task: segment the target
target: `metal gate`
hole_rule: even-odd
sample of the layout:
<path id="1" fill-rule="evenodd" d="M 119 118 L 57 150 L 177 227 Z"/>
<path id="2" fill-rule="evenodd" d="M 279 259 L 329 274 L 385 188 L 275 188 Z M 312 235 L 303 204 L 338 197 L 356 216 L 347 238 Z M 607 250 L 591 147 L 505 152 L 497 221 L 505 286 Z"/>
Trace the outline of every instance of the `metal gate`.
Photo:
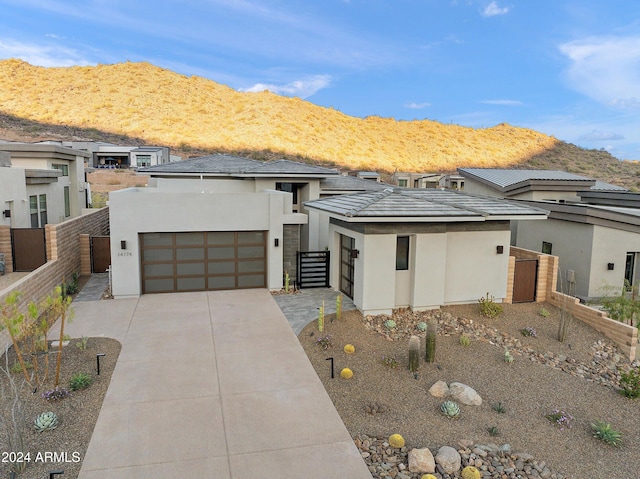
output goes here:
<path id="1" fill-rule="evenodd" d="M 299 288 L 329 287 L 329 264 L 330 256 L 329 251 L 324 251 L 302 252 L 297 252 L 297 280 Z"/>
<path id="2" fill-rule="evenodd" d="M 537 285 L 537 281 L 538 261 L 533 259 L 529 260 L 518 260 L 517 258 L 515 262 L 514 277 L 513 295 L 512 302 L 514 303 L 531 302 L 535 301 Z"/>
<path id="3" fill-rule="evenodd" d="M 17 272 L 29 272 L 35 270 L 47 262 L 46 251 L 45 228 L 11 228 L 11 238 L 13 262 L 13 269 Z"/>
<path id="4" fill-rule="evenodd" d="M 111 264 L 110 245 L 110 236 L 91 236 L 91 255 L 92 273 L 105 273 Z"/>

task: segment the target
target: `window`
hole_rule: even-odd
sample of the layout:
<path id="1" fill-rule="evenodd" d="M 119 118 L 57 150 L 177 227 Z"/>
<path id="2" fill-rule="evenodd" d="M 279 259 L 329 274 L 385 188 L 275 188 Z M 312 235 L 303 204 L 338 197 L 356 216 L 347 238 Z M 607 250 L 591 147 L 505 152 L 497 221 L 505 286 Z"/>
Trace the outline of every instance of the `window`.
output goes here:
<path id="1" fill-rule="evenodd" d="M 39 227 L 38 219 L 38 197 L 35 195 L 29 197 L 30 212 L 30 216 L 31 228 L 35 228 Z"/>
<path id="2" fill-rule="evenodd" d="M 547 254 L 552 254 L 552 243 L 544 241 L 543 240 L 542 247 L 542 253 Z"/>
<path id="3" fill-rule="evenodd" d="M 407 179 L 399 179 L 398 182 L 398 186 L 401 187 L 407 187 Z"/>
<path id="4" fill-rule="evenodd" d="M 70 208 L 70 190 L 68 186 L 64 186 L 64 199 L 65 213 L 65 217 L 69 217 L 71 215 Z"/>
<path id="5" fill-rule="evenodd" d="M 46 194 L 39 195 L 40 218 L 40 227 L 44 227 L 47 223 L 48 222 L 47 213 L 47 205 Z"/>
<path id="6" fill-rule="evenodd" d="M 396 261 L 396 270 L 409 270 L 409 236 L 397 236 Z"/>
<path id="7" fill-rule="evenodd" d="M 69 176 L 69 172 L 68 165 L 66 164 L 54 164 L 53 163 L 52 168 L 55 169 L 62 171 L 62 175 L 65 176 Z"/>
<path id="8" fill-rule="evenodd" d="M 145 166 L 151 166 L 151 155 L 136 155 L 136 159 L 137 166 L 141 167 Z"/>

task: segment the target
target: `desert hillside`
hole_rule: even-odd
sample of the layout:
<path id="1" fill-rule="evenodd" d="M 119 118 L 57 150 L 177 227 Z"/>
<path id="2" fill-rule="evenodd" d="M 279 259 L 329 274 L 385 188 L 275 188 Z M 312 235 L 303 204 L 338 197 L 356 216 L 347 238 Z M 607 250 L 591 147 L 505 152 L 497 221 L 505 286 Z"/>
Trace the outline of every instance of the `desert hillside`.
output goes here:
<path id="1" fill-rule="evenodd" d="M 17 60 L 0 60 L 0 126 L 8 130 L 20 128 L 39 137 L 48 132 L 58 136 L 128 138 L 137 143 L 168 145 L 178 152 L 193 154 L 221 151 L 266 158 L 286 157 L 337 165 L 349 169 L 374 169 L 389 173 L 395 170 L 412 171 L 453 171 L 460 166 L 554 168 L 595 175 L 600 179 L 636 187 L 638 165 L 619 161 L 604 151 L 585 150 L 532 130 L 501 124 L 491 128 L 479 129 L 439 123 L 431 120 L 403 121 L 378 117 L 357 118 L 295 98 L 282 97 L 268 92 L 243 93 L 204 78 L 184 76 L 146 63 L 124 63 L 88 67 L 42 68 Z"/>

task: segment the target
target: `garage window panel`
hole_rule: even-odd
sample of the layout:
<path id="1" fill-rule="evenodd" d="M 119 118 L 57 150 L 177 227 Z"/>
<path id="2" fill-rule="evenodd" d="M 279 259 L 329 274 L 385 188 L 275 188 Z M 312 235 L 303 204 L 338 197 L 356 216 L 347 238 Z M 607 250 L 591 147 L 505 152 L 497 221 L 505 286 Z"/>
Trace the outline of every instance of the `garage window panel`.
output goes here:
<path id="1" fill-rule="evenodd" d="M 176 245 L 180 246 L 187 245 L 204 245 L 204 238 L 205 234 L 201 232 L 192 232 L 188 233 L 176 233 L 175 235 Z"/>
<path id="2" fill-rule="evenodd" d="M 235 259 L 236 252 L 233 246 L 230 247 L 226 246 L 224 247 L 214 247 L 216 248 L 209 247 L 207 253 L 209 259 Z"/>
<path id="3" fill-rule="evenodd" d="M 209 262 L 207 270 L 208 274 L 235 274 L 236 270 L 236 261 L 218 261 L 216 262 Z"/>
<path id="4" fill-rule="evenodd" d="M 199 277 L 195 278 L 177 278 L 177 291 L 187 291 L 204 290 L 206 289 L 205 282 L 205 277 Z"/>
<path id="5" fill-rule="evenodd" d="M 235 281 L 235 276 L 218 276 L 214 277 L 208 277 L 208 290 L 221 290 L 234 289 L 236 288 Z"/>
<path id="6" fill-rule="evenodd" d="M 143 259 L 145 262 L 158 261 L 173 261 L 173 249 L 144 249 Z"/>
<path id="7" fill-rule="evenodd" d="M 208 232 L 207 235 L 207 244 L 212 245 L 233 245 L 235 242 L 235 234 L 232 232 Z"/>
<path id="8" fill-rule="evenodd" d="M 179 276 L 194 276 L 198 275 L 201 276 L 205 274 L 205 263 L 178 263 L 176 266 L 176 274 Z"/>
<path id="9" fill-rule="evenodd" d="M 185 261 L 200 260 L 205 260 L 205 252 L 204 248 L 176 248 L 176 260 L 180 261 L 187 260 Z"/>
<path id="10" fill-rule="evenodd" d="M 147 233 L 142 236 L 142 243 L 144 247 L 155 246 L 170 246 L 173 244 L 172 233 Z"/>
<path id="11" fill-rule="evenodd" d="M 175 290 L 173 277 L 169 279 L 146 279 L 144 282 L 144 289 L 146 293 L 170 292 Z"/>
<path id="12" fill-rule="evenodd" d="M 173 263 L 168 263 L 164 264 L 144 264 L 144 275 L 147 277 L 156 277 L 163 276 L 172 277 L 174 273 L 173 267 Z"/>

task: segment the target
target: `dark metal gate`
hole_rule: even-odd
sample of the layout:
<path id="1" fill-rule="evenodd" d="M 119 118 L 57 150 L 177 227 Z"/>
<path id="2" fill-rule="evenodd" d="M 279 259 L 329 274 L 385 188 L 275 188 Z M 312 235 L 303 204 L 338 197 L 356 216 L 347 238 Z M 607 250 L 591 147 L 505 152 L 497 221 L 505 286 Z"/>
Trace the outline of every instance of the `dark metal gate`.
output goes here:
<path id="1" fill-rule="evenodd" d="M 91 236 L 91 251 L 92 273 L 105 273 L 111 264 L 110 245 L 110 236 Z"/>
<path id="2" fill-rule="evenodd" d="M 514 303 L 531 302 L 535 301 L 537 285 L 538 260 L 518 260 L 517 258 L 515 262 L 514 277 L 513 295 L 512 302 Z"/>
<path id="3" fill-rule="evenodd" d="M 330 256 L 329 251 L 321 251 L 303 252 L 297 251 L 297 280 L 299 288 L 329 287 L 329 264 Z"/>
<path id="4" fill-rule="evenodd" d="M 31 272 L 47 262 L 46 251 L 45 228 L 11 228 L 11 237 L 12 251 L 14 271 Z"/>

